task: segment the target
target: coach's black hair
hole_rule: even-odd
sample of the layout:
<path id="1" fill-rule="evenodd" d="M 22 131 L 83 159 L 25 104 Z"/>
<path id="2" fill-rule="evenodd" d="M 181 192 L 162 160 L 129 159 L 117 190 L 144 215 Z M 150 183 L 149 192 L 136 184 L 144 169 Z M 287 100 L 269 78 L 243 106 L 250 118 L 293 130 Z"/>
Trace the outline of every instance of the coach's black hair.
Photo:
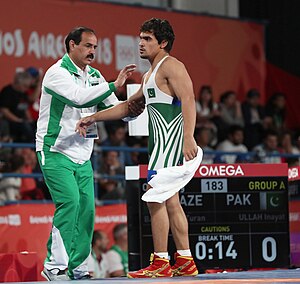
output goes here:
<path id="1" fill-rule="evenodd" d="M 68 54 L 70 50 L 69 43 L 72 39 L 74 41 L 77 46 L 81 41 L 83 32 L 96 34 L 95 33 L 93 29 L 81 26 L 82 27 L 77 27 L 72 30 L 67 36 L 65 40 L 65 46 Z"/>

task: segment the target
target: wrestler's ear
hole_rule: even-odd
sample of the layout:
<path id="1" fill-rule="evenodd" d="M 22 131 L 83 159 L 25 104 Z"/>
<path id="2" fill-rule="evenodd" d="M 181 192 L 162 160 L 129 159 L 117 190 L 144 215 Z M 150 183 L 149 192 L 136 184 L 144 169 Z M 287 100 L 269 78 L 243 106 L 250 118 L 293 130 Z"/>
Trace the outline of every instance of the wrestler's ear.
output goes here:
<path id="1" fill-rule="evenodd" d="M 160 48 L 162 49 L 166 49 L 164 48 L 168 45 L 168 41 L 167 40 L 163 40 L 160 44 Z"/>

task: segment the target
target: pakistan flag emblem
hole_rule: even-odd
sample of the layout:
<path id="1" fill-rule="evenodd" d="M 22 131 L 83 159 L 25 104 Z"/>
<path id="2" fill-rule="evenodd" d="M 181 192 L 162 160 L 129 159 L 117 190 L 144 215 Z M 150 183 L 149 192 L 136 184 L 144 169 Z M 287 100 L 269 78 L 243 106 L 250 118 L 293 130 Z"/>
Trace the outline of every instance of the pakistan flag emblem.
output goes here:
<path id="1" fill-rule="evenodd" d="M 154 88 L 149 88 L 147 89 L 148 95 L 149 98 L 153 98 L 156 97 Z"/>

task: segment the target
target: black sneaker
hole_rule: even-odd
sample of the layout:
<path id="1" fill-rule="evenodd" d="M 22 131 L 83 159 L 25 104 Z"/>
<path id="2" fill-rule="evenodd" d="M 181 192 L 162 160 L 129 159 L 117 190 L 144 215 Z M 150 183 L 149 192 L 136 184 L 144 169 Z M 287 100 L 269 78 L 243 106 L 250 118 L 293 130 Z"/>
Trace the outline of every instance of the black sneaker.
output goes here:
<path id="1" fill-rule="evenodd" d="M 77 280 L 88 280 L 92 279 L 92 276 L 89 274 L 87 274 L 81 277 L 76 279 Z"/>
<path id="2" fill-rule="evenodd" d="M 45 267 L 41 273 L 41 275 L 48 281 L 67 281 L 71 279 L 69 278 L 64 270 L 61 270 L 57 268 L 54 268 L 50 270 L 47 270 Z"/>

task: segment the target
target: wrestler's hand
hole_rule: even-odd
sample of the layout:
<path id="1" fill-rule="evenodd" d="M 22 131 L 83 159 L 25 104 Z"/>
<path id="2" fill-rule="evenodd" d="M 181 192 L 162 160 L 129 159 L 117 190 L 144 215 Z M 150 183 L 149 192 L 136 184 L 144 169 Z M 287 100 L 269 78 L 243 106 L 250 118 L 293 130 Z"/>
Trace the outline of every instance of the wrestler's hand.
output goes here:
<path id="1" fill-rule="evenodd" d="M 128 109 L 129 115 L 130 117 L 134 117 L 138 116 L 144 111 L 145 107 L 144 95 L 141 99 L 135 100 L 129 100 L 128 103 Z"/>
<path id="2" fill-rule="evenodd" d="M 198 149 L 197 146 L 195 139 L 192 136 L 187 138 L 185 137 L 184 136 L 183 150 L 183 154 L 186 161 L 188 161 L 194 159 L 196 157 Z"/>
<path id="3" fill-rule="evenodd" d="M 86 131 L 87 127 L 96 122 L 95 118 L 92 116 L 89 116 L 82 118 L 77 122 L 76 126 L 75 131 L 79 133 L 80 136 L 82 136 L 86 137 Z"/>

